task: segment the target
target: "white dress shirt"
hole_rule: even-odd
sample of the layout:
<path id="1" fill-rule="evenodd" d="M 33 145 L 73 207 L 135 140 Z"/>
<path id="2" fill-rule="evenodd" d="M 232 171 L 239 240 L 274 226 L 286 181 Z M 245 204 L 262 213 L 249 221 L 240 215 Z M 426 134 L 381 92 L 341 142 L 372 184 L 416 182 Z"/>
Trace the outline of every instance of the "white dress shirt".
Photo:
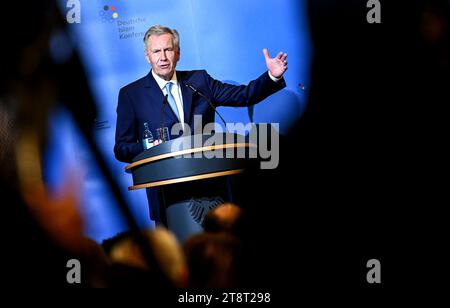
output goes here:
<path id="1" fill-rule="evenodd" d="M 177 79 L 176 73 L 174 73 L 170 81 L 173 85 L 171 89 L 171 93 L 175 100 L 178 111 L 180 117 L 180 121 L 183 125 L 184 128 L 184 116 L 183 103 L 181 90 L 180 85 Z M 154 73 L 152 69 L 152 74 L 163 93 L 163 95 L 166 95 L 166 85 L 169 81 L 167 81 L 163 79 Z"/>

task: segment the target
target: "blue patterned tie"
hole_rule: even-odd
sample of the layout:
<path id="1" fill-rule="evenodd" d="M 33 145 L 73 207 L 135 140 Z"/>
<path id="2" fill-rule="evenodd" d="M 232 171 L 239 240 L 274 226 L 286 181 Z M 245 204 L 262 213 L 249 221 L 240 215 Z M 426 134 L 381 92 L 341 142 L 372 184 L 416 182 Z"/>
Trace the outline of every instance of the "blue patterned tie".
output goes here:
<path id="1" fill-rule="evenodd" d="M 172 82 L 168 82 L 165 87 L 167 92 L 169 105 L 171 106 L 171 107 L 180 122 L 180 117 L 176 103 L 174 98 L 171 92 L 171 88 L 173 84 Z"/>

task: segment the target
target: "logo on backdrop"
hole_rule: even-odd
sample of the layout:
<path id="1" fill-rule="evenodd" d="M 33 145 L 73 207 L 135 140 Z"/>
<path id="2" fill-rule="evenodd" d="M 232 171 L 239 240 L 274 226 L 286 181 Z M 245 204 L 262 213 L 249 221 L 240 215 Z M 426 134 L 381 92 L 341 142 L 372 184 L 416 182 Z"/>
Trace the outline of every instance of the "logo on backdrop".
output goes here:
<path id="1" fill-rule="evenodd" d="M 115 24 L 117 27 L 118 38 L 122 40 L 129 39 L 138 39 L 142 40 L 144 36 L 148 26 L 147 21 L 145 17 L 134 17 L 129 18 L 125 17 L 119 13 L 120 9 L 117 5 L 105 4 L 99 8 L 99 15 L 103 23 L 108 23 Z"/>
<path id="2" fill-rule="evenodd" d="M 102 9 L 99 12 L 100 17 L 101 15 L 102 22 L 114 22 L 119 16 L 119 15 L 116 9 L 116 6 L 112 5 L 104 5 Z"/>

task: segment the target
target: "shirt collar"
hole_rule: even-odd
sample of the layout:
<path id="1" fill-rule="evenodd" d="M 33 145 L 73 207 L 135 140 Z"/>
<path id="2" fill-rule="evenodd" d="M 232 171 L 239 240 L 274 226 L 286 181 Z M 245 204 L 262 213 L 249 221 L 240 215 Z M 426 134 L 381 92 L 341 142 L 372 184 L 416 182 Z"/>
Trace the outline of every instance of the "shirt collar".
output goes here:
<path id="1" fill-rule="evenodd" d="M 161 90 L 165 87 L 168 82 L 157 75 L 155 74 L 153 70 L 151 70 L 152 75 L 156 81 Z M 175 71 L 170 81 L 175 85 L 177 85 L 178 84 L 176 71 Z"/>

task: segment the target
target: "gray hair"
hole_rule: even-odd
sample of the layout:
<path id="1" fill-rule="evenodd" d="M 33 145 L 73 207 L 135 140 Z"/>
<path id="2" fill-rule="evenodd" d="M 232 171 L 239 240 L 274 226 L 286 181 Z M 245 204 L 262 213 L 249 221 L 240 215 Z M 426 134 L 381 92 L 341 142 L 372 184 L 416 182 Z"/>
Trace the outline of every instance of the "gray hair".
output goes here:
<path id="1" fill-rule="evenodd" d="M 147 46 L 147 42 L 150 36 L 154 35 L 158 36 L 164 34 L 171 34 L 173 38 L 173 43 L 176 49 L 179 50 L 180 46 L 179 39 L 179 35 L 177 30 L 173 29 L 171 29 L 168 27 L 160 25 L 154 25 L 147 30 L 144 36 L 144 41 L 145 47 Z"/>

